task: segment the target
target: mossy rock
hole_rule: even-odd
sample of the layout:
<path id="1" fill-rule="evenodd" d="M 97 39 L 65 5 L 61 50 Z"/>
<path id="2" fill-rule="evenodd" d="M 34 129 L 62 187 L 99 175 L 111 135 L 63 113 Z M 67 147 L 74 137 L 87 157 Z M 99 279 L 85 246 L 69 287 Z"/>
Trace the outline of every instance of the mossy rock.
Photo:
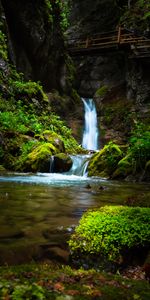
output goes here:
<path id="1" fill-rule="evenodd" d="M 4 165 L 0 165 L 0 174 L 2 174 L 7 171 L 6 170 L 3 166 Z"/>
<path id="2" fill-rule="evenodd" d="M 72 161 L 69 155 L 62 153 L 60 153 L 56 155 L 55 154 L 54 159 L 53 172 L 57 173 L 66 172 L 70 170 L 72 166 Z"/>
<path id="3" fill-rule="evenodd" d="M 64 143 L 61 138 L 60 135 L 59 135 L 56 133 L 49 130 L 45 130 L 42 134 L 42 136 L 44 139 L 46 141 L 53 144 L 60 152 L 65 152 L 65 148 Z"/>
<path id="4" fill-rule="evenodd" d="M 121 266 L 129 264 L 134 261 L 140 259 L 143 253 L 143 262 L 146 255 L 150 242 L 150 208 L 146 208 L 122 206 L 106 206 L 99 209 L 100 210 L 89 211 L 83 215 L 80 221 L 79 225 L 76 229 L 69 242 L 71 252 L 74 259 L 80 258 L 81 260 L 88 257 L 89 260 L 97 257 L 100 264 L 104 262 L 110 262 L 117 266 Z"/>
<path id="5" fill-rule="evenodd" d="M 42 172 L 49 172 L 50 164 L 50 157 L 56 153 L 58 153 L 59 152 L 55 146 L 53 144 L 49 143 L 43 143 L 45 144 L 41 144 L 35 147 L 32 152 L 28 154 L 27 159 L 25 165 L 26 171 L 30 171 L 35 172 L 39 171 Z"/>
<path id="6" fill-rule="evenodd" d="M 105 146 L 102 150 L 97 153 L 93 155 L 89 163 L 88 168 L 88 175 L 91 176 L 110 177 L 116 169 L 119 161 L 123 156 L 123 152 L 119 146 L 111 142 L 109 144 Z"/>
<path id="7" fill-rule="evenodd" d="M 134 171 L 135 162 L 131 154 L 128 154 L 118 162 L 118 166 L 114 173 L 113 173 L 112 177 L 113 179 L 117 178 L 121 179 L 119 178 L 124 178 L 129 175 L 134 173 L 135 169 Z"/>

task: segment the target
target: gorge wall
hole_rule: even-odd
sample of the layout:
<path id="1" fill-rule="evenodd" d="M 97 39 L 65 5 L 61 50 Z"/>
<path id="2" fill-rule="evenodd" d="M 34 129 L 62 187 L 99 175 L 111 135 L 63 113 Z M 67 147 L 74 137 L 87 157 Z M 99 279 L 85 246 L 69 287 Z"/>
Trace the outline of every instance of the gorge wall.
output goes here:
<path id="1" fill-rule="evenodd" d="M 25 77 L 27 80 L 31 79 L 37 81 L 39 79 L 46 89 L 46 90 L 55 89 L 61 89 L 60 74 L 62 74 L 65 60 L 64 55 L 64 44 L 59 20 L 60 16 L 60 12 L 57 5 L 53 1 L 51 9 L 47 6 L 47 1 L 38 0 L 38 1 L 29 0 L 25 1 L 13 0 L 1 0 L 7 24 L 9 39 L 9 53 L 11 61 L 16 67 L 18 71 L 24 73 Z"/>

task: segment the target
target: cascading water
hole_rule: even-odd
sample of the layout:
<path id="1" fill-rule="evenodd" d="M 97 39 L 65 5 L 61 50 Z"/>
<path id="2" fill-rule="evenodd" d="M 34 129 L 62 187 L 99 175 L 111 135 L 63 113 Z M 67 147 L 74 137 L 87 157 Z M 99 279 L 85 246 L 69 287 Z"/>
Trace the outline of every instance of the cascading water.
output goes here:
<path id="1" fill-rule="evenodd" d="M 69 175 L 86 176 L 86 172 L 89 159 L 90 155 L 71 155 L 71 158 L 73 162 L 73 164 L 69 172 L 68 171 L 68 175 Z"/>
<path id="2" fill-rule="evenodd" d="M 88 150 L 97 150 L 98 148 L 98 132 L 97 117 L 96 108 L 93 99 L 83 99 L 82 97 L 83 104 L 84 102 L 85 116 L 85 128 L 84 128 L 82 144 L 83 148 L 87 149 Z"/>
<path id="3" fill-rule="evenodd" d="M 91 99 L 85 99 L 81 98 L 84 104 L 85 112 L 85 129 L 84 129 L 82 145 L 85 149 L 90 150 L 97 150 L 98 148 L 98 132 L 97 119 L 97 115 L 95 105 L 93 100 Z M 87 168 L 89 160 L 91 154 L 87 154 L 89 155 L 72 155 L 71 158 L 73 163 L 71 169 L 66 173 L 62 173 L 65 175 L 86 176 L 87 174 Z M 51 173 L 55 172 L 55 167 L 54 156 L 52 156 L 50 162 L 50 173 Z"/>

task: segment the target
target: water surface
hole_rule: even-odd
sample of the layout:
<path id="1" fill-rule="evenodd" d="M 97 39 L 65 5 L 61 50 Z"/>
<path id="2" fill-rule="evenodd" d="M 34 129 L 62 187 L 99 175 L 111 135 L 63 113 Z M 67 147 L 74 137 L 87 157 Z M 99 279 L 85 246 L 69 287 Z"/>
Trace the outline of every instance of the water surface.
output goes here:
<path id="1" fill-rule="evenodd" d="M 123 204 L 133 202 L 137 205 L 143 203 L 147 206 L 150 198 L 150 186 L 146 184 L 137 184 L 113 181 L 108 181 L 103 179 L 83 177 L 71 175 L 71 176 L 59 174 L 39 174 L 35 175 L 25 174 L 11 174 L 9 175 L 0 177 L 0 210 L 1 214 L 0 221 L 0 264 L 22 263 L 27 261 L 44 259 L 47 255 L 48 251 L 51 247 L 59 247 L 65 250 L 65 242 L 73 227 L 78 224 L 79 220 L 84 212 L 89 208 L 93 208 L 108 205 Z"/>

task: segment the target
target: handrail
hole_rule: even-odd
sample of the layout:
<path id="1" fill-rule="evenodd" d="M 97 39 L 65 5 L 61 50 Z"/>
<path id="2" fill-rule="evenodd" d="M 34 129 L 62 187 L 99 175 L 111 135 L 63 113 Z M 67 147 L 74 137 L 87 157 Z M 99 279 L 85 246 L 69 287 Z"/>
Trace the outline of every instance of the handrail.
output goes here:
<path id="1" fill-rule="evenodd" d="M 67 45 L 71 52 L 78 52 L 83 50 L 98 49 L 104 49 L 110 47 L 114 48 L 117 45 L 121 47 L 128 45 L 132 51 L 132 45 L 136 45 L 140 47 L 142 44 L 143 49 L 145 44 L 145 48 L 149 48 L 150 43 L 150 39 L 149 39 L 144 36 L 134 35 L 134 33 L 133 32 L 127 33 L 127 30 L 123 28 L 119 27 L 118 26 L 118 30 L 112 31 L 106 33 L 94 34 L 91 36 L 87 37 L 83 39 L 72 39 L 72 43 Z"/>

